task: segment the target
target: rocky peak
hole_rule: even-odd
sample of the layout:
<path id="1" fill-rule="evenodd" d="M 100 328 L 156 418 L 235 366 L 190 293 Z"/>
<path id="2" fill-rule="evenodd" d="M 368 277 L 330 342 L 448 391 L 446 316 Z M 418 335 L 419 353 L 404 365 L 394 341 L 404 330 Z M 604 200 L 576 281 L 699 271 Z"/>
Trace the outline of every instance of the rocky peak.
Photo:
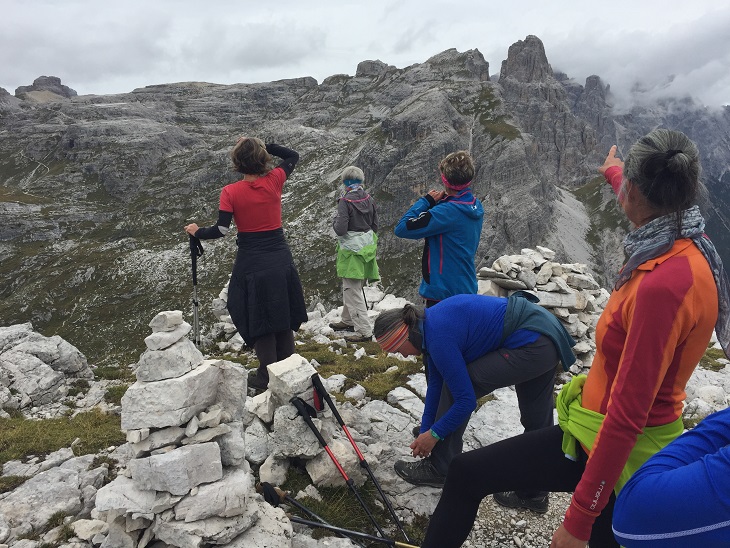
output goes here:
<path id="1" fill-rule="evenodd" d="M 455 48 L 451 48 L 434 56 L 427 60 L 426 64 L 443 71 L 448 77 L 458 79 L 475 79 L 479 81 L 490 81 L 489 64 L 478 49 L 470 50 L 462 53 L 458 52 Z"/>
<path id="2" fill-rule="evenodd" d="M 62 84 L 60 78 L 53 76 L 40 76 L 34 80 L 33 84 L 29 86 L 21 86 L 15 89 L 15 96 L 23 98 L 20 96 L 26 93 L 38 91 L 47 91 L 66 98 L 74 97 L 78 95 L 76 91 L 67 86 Z"/>
<path id="3" fill-rule="evenodd" d="M 507 59 L 502 62 L 500 80 L 507 78 L 513 78 L 518 81 L 527 83 L 534 82 L 543 82 L 554 75 L 552 69 L 548 61 L 542 41 L 537 37 L 533 35 L 528 35 L 524 41 L 518 41 L 509 47 Z"/>
<path id="4" fill-rule="evenodd" d="M 371 78 L 378 78 L 384 75 L 391 70 L 395 70 L 395 67 L 387 64 L 379 60 L 367 60 L 359 63 L 357 66 L 355 77 L 362 78 L 360 77 Z"/>

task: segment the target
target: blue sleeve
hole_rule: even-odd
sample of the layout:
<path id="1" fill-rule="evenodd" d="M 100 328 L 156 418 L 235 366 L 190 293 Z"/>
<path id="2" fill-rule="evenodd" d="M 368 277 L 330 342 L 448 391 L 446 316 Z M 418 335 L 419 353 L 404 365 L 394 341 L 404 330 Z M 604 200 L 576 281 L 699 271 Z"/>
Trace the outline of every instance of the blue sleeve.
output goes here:
<path id="1" fill-rule="evenodd" d="M 672 470 L 699 460 L 704 460 L 707 465 L 711 460 L 717 465 L 724 467 L 723 475 L 727 480 L 725 492 L 730 496 L 730 434 L 730 407 L 708 416 L 697 426 L 692 430 L 685 433 L 652 457 L 639 470 L 644 473 L 656 473 L 668 470 Z M 725 457 L 716 460 L 714 455 Z"/>
<path id="2" fill-rule="evenodd" d="M 682 435 L 648 460 L 630 479 L 618 495 L 613 516 L 613 529 L 617 539 L 625 546 L 638 546 L 638 541 L 645 547 L 684 546 L 730 546 L 730 445 L 730 408 L 707 417 L 693 430 Z"/>
<path id="3" fill-rule="evenodd" d="M 463 423 L 468 420 L 471 414 L 476 408 L 476 397 L 461 350 L 455 345 L 447 340 L 438 341 L 430 350 L 430 359 L 439 373 L 452 395 L 454 402 L 445 414 L 438 419 L 431 427 L 440 437 L 444 437 L 452 433 Z M 433 382 L 437 382 L 437 378 L 433 378 Z M 432 381 L 429 377 L 429 386 Z"/>
<path id="4" fill-rule="evenodd" d="M 429 374 L 427 379 L 429 379 L 420 429 L 421 433 L 428 431 L 434 424 L 442 389 L 443 379 L 439 371 L 434 367 L 429 355 L 426 365 Z"/>
<path id="5" fill-rule="evenodd" d="M 394 232 L 399 237 L 409 239 L 419 239 L 443 233 L 453 228 L 454 224 L 453 218 L 449 215 L 451 208 L 447 207 L 436 207 L 438 204 L 428 195 L 420 198 L 416 202 L 405 214 L 396 225 Z"/>

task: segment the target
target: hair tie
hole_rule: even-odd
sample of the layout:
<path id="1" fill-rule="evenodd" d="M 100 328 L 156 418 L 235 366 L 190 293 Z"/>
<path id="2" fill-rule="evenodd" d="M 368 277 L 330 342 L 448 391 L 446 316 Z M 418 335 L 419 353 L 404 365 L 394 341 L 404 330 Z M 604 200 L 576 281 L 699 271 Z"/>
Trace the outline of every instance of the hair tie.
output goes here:
<path id="1" fill-rule="evenodd" d="M 683 152 L 682 150 L 673 149 L 666 151 L 666 159 L 668 160 L 672 158 L 676 155 Z"/>
<path id="2" fill-rule="evenodd" d="M 441 174 L 441 178 L 444 185 L 449 188 L 455 190 L 462 190 L 470 186 L 472 181 L 469 181 L 461 185 L 456 185 L 449 182 L 446 178 L 442 172 Z"/>

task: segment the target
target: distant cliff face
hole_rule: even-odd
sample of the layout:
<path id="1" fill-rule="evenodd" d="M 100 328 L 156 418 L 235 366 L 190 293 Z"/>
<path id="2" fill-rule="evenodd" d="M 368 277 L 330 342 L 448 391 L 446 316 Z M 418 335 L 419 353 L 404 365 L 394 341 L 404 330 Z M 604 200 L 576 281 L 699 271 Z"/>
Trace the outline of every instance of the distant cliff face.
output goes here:
<path id="1" fill-rule="evenodd" d="M 32 321 L 36 329 L 61 334 L 94 360 L 133 356 L 154 310 L 186 308 L 191 290 L 189 251 L 182 226 L 192 220 L 204 225 L 215 221 L 221 186 L 235 180 L 226 155 L 239 135 L 258 135 L 298 150 L 302 159 L 286 186 L 283 207 L 285 226 L 309 299 L 334 302 L 339 298 L 330 225 L 340 168 L 354 163 L 365 171 L 367 187 L 377 200 L 381 219 L 379 258 L 384 285 L 391 291 L 413 298 L 420 274 L 420 243 L 398 240 L 391 229 L 414 199 L 440 184 L 436 165 L 448 152 L 468 148 L 478 164 L 473 189 L 485 206 L 485 222 L 477 261 L 490 266 L 496 256 L 541 244 L 556 250 L 563 261 L 589 262 L 598 275 L 612 277 L 623 259 L 620 241 L 627 227 L 605 185 L 595 179 L 595 170 L 613 141 L 626 150 L 634 139 L 659 124 L 684 129 L 700 144 L 712 203 L 725 205 L 730 161 L 728 111 L 713 113 L 685 103 L 669 103 L 618 117 L 611 114 L 610 90 L 595 76 L 582 86 L 552 71 L 540 39 L 531 36 L 511 46 L 497 82 L 490 81 L 488 64 L 478 51 L 446 51 L 422 63 L 401 70 L 376 60 L 359 63 L 355 76 L 335 75 L 318 84 L 312 77 L 243 86 L 187 83 L 150 86 L 120 95 L 76 97 L 65 92 L 60 81 L 38 92 L 0 93 L 0 253 L 0 310 L 5 324 Z M 235 251 L 234 237 L 204 243 L 207 251 L 199 264 L 199 287 L 205 304 L 226 282 Z M 727 213 L 713 214 L 719 223 L 728 223 Z"/>

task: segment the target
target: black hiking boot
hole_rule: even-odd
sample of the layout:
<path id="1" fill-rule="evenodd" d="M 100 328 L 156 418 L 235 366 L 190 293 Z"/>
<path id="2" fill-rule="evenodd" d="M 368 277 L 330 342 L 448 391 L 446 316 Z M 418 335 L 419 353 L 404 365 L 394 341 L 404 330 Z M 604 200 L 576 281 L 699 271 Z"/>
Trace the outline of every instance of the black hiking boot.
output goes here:
<path id="1" fill-rule="evenodd" d="M 344 336 L 344 339 L 348 342 L 352 343 L 363 342 L 368 342 L 372 341 L 372 336 L 367 336 L 357 333 L 352 334 Z"/>
<path id="2" fill-rule="evenodd" d="M 337 322 L 329 323 L 329 327 L 336 331 L 350 331 L 350 332 L 354 331 L 354 326 L 352 325 L 347 324 L 341 321 Z"/>
<path id="3" fill-rule="evenodd" d="M 254 370 L 249 372 L 248 376 L 247 385 L 248 387 L 257 391 L 263 391 L 267 390 L 268 386 L 269 378 L 263 378 L 263 376 L 259 374 L 258 370 Z"/>
<path id="4" fill-rule="evenodd" d="M 445 475 L 439 474 L 428 458 L 423 459 L 415 462 L 397 461 L 394 465 L 394 469 L 399 476 L 411 484 L 419 486 L 427 486 L 439 488 L 443 487 L 445 480 Z"/>
<path id="5" fill-rule="evenodd" d="M 549 495 L 546 493 L 531 497 L 523 497 L 519 495 L 514 491 L 493 494 L 494 501 L 504 507 L 529 510 L 539 514 L 543 514 L 547 512 L 549 504 Z"/>

